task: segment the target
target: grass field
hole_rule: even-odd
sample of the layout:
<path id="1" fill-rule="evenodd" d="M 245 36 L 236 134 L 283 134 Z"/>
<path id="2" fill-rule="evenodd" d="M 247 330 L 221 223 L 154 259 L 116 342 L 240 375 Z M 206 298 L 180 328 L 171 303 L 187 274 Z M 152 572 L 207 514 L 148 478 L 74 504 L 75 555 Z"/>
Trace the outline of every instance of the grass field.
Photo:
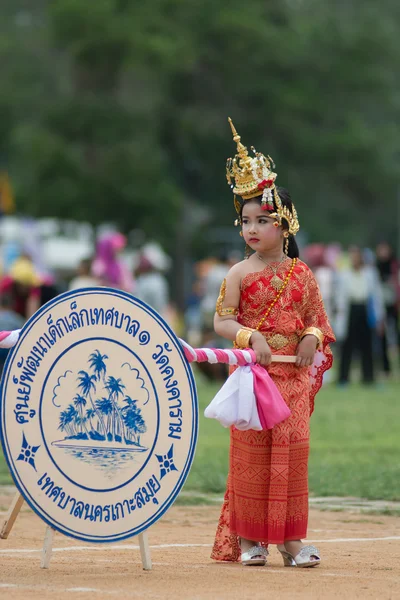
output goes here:
<path id="1" fill-rule="evenodd" d="M 340 390 L 330 385 L 325 386 L 317 396 L 316 409 L 311 421 L 310 490 L 313 495 L 355 496 L 373 499 L 400 500 L 400 437 L 399 432 L 400 402 L 400 385 L 392 382 L 379 389 L 369 389 L 355 384 Z M 215 421 L 204 419 L 203 410 L 218 389 L 218 385 L 198 383 L 200 410 L 200 426 L 198 446 L 191 472 L 185 486 L 186 491 L 222 493 L 225 487 L 228 459 L 229 433 Z M 11 479 L 0 451 L 0 484 L 11 483 Z"/>
<path id="2" fill-rule="evenodd" d="M 311 448 L 309 472 L 311 494 L 318 496 L 355 496 L 373 499 L 400 500 L 400 384 L 392 383 L 379 388 L 369 388 L 354 384 L 342 390 L 333 385 L 327 385 L 319 393 L 316 400 L 316 408 L 311 420 Z M 201 417 L 198 447 L 195 460 L 185 488 L 204 492 L 223 492 L 225 487 L 228 458 L 228 433 L 216 422 L 203 418 L 203 411 L 217 389 L 217 386 L 198 385 Z"/>

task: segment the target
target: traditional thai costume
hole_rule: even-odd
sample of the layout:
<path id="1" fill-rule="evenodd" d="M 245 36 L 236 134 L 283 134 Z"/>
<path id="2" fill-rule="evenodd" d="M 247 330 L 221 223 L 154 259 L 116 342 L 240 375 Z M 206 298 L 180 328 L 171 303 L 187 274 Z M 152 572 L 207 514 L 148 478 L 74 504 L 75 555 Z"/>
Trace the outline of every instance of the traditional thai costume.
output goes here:
<path id="1" fill-rule="evenodd" d="M 328 344 L 335 341 L 315 278 L 309 268 L 302 261 L 288 258 L 281 262 L 268 265 L 261 271 L 248 274 L 242 279 L 237 321 L 245 328 L 261 331 L 274 354 L 294 355 L 301 338 L 311 332 L 320 341 L 313 366 L 300 368 L 293 363 L 272 363 L 266 368 L 291 412 L 289 418 L 269 430 L 255 431 L 240 431 L 232 426 L 230 440 L 230 461 L 227 487 L 212 554 L 214 560 L 237 561 L 241 554 L 239 537 L 267 544 L 280 544 L 290 540 L 299 540 L 306 537 L 308 517 L 308 480 L 309 422 L 314 406 L 314 398 L 322 383 L 323 373 L 332 366 L 332 354 Z M 263 194 L 262 201 L 269 211 L 269 216 L 275 216 L 280 223 L 285 219 L 291 235 L 297 234 L 298 222 L 294 206 L 291 212 L 282 204 L 274 183 L 276 176 L 270 169 L 272 160 L 255 152 L 255 158 L 250 158 L 232 125 L 235 140 L 238 145 L 238 155 L 228 163 L 229 176 L 235 179 L 234 192 L 245 200 Z"/>

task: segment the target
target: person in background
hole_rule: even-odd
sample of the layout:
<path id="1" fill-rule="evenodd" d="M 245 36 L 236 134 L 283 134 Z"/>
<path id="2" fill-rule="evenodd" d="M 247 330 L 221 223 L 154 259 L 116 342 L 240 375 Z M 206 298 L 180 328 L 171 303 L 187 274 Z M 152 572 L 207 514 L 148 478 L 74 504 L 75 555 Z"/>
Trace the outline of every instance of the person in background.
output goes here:
<path id="1" fill-rule="evenodd" d="M 202 326 L 201 309 L 202 285 L 200 280 L 198 278 L 193 282 L 191 292 L 187 298 L 184 315 L 186 338 L 189 344 L 190 344 L 194 347 L 201 345 L 201 332 Z"/>
<path id="2" fill-rule="evenodd" d="M 305 248 L 306 262 L 313 272 L 320 290 L 324 304 L 325 309 L 329 322 L 333 323 L 334 319 L 335 305 L 335 296 L 337 280 L 332 253 L 331 247 L 320 244 L 313 244 Z M 332 372 L 328 371 L 324 373 L 324 383 L 329 383 L 332 378 Z"/>
<path id="3" fill-rule="evenodd" d="M 201 304 L 202 324 L 204 331 L 213 331 L 213 321 L 215 310 L 215 303 L 219 293 L 221 282 L 226 276 L 229 270 L 229 266 L 227 262 L 227 257 L 225 253 L 220 253 L 213 264 L 209 268 L 205 275 L 202 283 L 203 293 Z"/>
<path id="4" fill-rule="evenodd" d="M 0 331 L 12 331 L 17 329 L 21 329 L 25 322 L 22 316 L 16 313 L 12 308 L 12 300 L 10 295 L 6 293 L 0 293 Z M 0 376 L 2 373 L 9 349 L 4 348 L 0 348 Z"/>
<path id="5" fill-rule="evenodd" d="M 70 290 L 94 287 L 99 285 L 98 279 L 91 274 L 92 266 L 92 261 L 89 257 L 85 259 L 81 260 L 77 271 L 77 275 L 70 281 L 68 288 Z"/>
<path id="6" fill-rule="evenodd" d="M 38 309 L 41 305 L 41 287 L 43 282 L 36 272 L 33 263 L 28 255 L 22 254 L 15 262 L 10 269 L 9 274 L 2 279 L 0 285 L 0 293 L 7 294 L 10 299 L 10 307 L 16 313 L 22 316 L 25 320 L 31 317 Z"/>
<path id="7" fill-rule="evenodd" d="M 335 295 L 337 280 L 335 269 L 335 260 L 337 253 L 332 246 L 326 246 L 322 244 L 313 244 L 304 249 L 305 261 L 313 272 L 319 286 L 328 318 L 333 323 L 335 307 Z"/>
<path id="8" fill-rule="evenodd" d="M 142 254 L 139 258 L 138 265 L 136 269 L 135 296 L 150 306 L 160 314 L 164 318 L 169 318 L 169 296 L 168 283 L 165 275 L 161 272 L 150 258 Z"/>
<path id="9" fill-rule="evenodd" d="M 128 269 L 119 255 L 126 245 L 126 240 L 125 236 L 118 232 L 114 232 L 102 236 L 98 241 L 96 249 L 96 255 L 93 262 L 92 273 L 99 281 L 100 285 L 106 286 L 123 290 L 127 292 L 132 292 L 134 285 L 132 277 Z"/>
<path id="10" fill-rule="evenodd" d="M 42 278 L 42 282 L 39 287 L 39 306 L 42 306 L 59 295 L 60 291 L 59 286 L 55 278 L 51 276 L 46 276 Z"/>
<path id="11" fill-rule="evenodd" d="M 373 334 L 374 330 L 382 336 L 384 325 L 384 306 L 382 290 L 377 269 L 373 266 L 365 263 L 362 250 L 356 246 L 349 248 L 350 267 L 340 272 L 339 276 L 337 296 L 336 300 L 337 306 L 337 319 L 335 331 L 338 338 L 342 343 L 339 377 L 339 384 L 345 384 L 349 383 L 350 370 L 354 351 L 358 349 L 361 356 L 362 374 L 362 380 L 364 384 L 370 384 L 374 382 L 373 354 Z"/>
<path id="12" fill-rule="evenodd" d="M 398 309 L 399 299 L 398 281 L 399 273 L 399 265 L 389 244 L 385 242 L 381 242 L 376 248 L 376 262 L 381 282 L 386 313 L 386 324 L 382 336 L 382 350 L 383 370 L 386 375 L 390 375 L 391 371 L 391 366 L 388 353 L 388 338 L 391 334 L 400 352 L 400 334 L 399 313 Z"/>

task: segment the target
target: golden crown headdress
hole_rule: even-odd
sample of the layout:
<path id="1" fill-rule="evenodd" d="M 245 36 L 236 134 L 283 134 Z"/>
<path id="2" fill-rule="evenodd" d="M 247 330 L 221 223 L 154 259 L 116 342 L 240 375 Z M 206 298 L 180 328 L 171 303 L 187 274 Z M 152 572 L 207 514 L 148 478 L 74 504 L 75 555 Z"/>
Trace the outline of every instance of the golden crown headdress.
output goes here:
<path id="1" fill-rule="evenodd" d="M 261 207 L 271 212 L 270 216 L 276 218 L 281 226 L 283 218 L 287 221 L 289 234 L 296 235 L 300 228 L 296 210 L 293 204 L 291 212 L 288 207 L 283 205 L 275 184 L 277 174 L 271 170 L 276 167 L 271 157 L 258 152 L 252 147 L 253 157 L 249 156 L 247 149 L 241 142 L 241 138 L 237 132 L 230 117 L 228 118 L 233 134 L 233 139 L 237 145 L 237 153 L 234 158 L 228 158 L 226 166 L 227 180 L 235 196 L 234 200 L 236 211 L 240 214 L 241 203 L 236 199 L 236 195 L 240 196 L 245 201 L 262 194 Z"/>

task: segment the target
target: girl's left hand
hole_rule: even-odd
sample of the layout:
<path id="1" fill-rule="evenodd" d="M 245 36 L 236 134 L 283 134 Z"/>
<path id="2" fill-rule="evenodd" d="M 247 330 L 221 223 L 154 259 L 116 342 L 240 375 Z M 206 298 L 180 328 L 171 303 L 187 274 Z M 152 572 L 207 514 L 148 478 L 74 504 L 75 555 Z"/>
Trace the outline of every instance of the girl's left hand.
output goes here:
<path id="1" fill-rule="evenodd" d="M 296 353 L 297 357 L 296 362 L 296 366 L 301 367 L 307 367 L 312 365 L 314 361 L 314 358 L 317 347 L 318 342 L 317 338 L 313 335 L 307 335 L 299 342 Z"/>

